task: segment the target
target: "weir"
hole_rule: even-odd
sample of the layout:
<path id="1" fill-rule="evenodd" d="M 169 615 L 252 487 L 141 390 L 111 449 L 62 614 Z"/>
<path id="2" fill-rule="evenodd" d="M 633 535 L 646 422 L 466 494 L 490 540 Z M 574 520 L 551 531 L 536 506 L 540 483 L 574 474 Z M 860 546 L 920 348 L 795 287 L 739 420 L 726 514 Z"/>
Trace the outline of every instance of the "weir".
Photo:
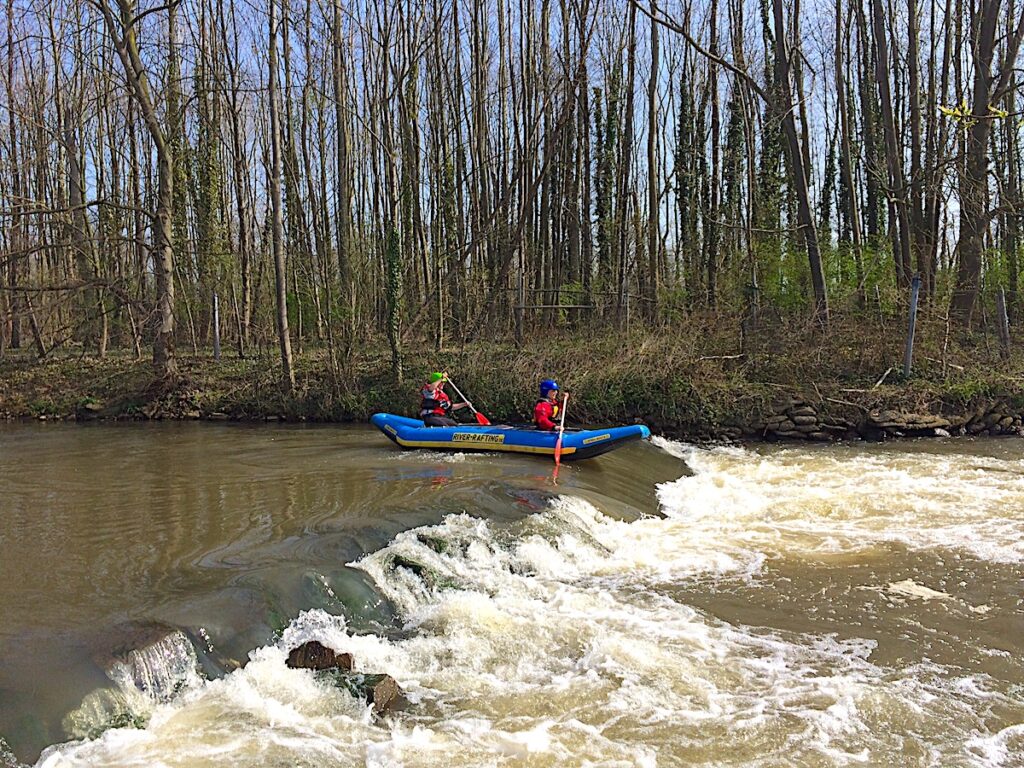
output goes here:
<path id="1" fill-rule="evenodd" d="M 564 469 L 556 487 L 530 457 L 397 452 L 364 429 L 175 425 L 148 430 L 11 427 L 3 436 L 21 448 L 0 470 L 6 493 L 0 639 L 0 733 L 18 760 L 48 766 L 177 762 L 240 765 L 278 763 L 448 765 L 455 753 L 466 766 L 501 763 L 665 765 L 730 762 L 763 764 L 1010 764 L 1021 747 L 1023 714 L 1019 587 L 1024 574 L 1024 450 L 1015 440 L 705 449 L 659 438 Z M 379 718 L 364 701 L 308 670 L 287 668 L 289 650 L 311 641 L 352 656 L 355 674 L 390 674 L 407 695 L 407 708 Z M 115 466 L 120 481 L 114 497 L 93 493 L 93 479 Z M 181 460 L 159 478 L 148 468 L 170 450 Z M 122 626 L 129 610 L 147 631 Z"/>

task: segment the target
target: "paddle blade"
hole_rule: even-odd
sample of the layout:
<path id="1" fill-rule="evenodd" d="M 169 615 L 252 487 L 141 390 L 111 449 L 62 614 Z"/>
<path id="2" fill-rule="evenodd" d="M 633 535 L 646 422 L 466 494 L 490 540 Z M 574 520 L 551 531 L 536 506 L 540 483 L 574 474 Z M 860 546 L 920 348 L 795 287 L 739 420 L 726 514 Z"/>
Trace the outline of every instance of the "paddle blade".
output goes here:
<path id="1" fill-rule="evenodd" d="M 477 411 L 475 414 L 476 420 L 479 425 L 487 426 L 491 424 L 490 420 L 483 414 Z"/>
<path id="2" fill-rule="evenodd" d="M 564 433 L 565 416 L 567 409 L 568 393 L 564 393 L 563 400 L 558 438 L 556 442 L 554 454 L 555 466 L 553 477 L 554 481 L 557 482 L 557 478 L 562 450 L 562 445 Z"/>

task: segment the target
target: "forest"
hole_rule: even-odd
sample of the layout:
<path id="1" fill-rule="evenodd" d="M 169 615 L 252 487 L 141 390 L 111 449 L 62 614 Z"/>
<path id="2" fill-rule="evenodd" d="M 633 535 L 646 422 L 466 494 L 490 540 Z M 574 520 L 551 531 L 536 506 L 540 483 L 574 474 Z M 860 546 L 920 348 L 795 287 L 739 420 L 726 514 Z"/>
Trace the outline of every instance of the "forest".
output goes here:
<path id="1" fill-rule="evenodd" d="M 816 0 L 406 0 L 396 3 L 332 0 L 5 0 L 0 97 L 0 355 L 123 354 L 151 358 L 158 377 L 174 377 L 179 356 L 216 349 L 242 357 L 273 350 L 285 389 L 295 386 L 294 355 L 315 349 L 335 371 L 366 347 L 387 351 L 391 375 L 400 382 L 407 353 L 488 339 L 518 340 L 566 331 L 579 339 L 631 329 L 678 333 L 719 321 L 745 329 L 786 317 L 818 329 L 904 311 L 912 278 L 919 275 L 922 305 L 952 334 L 968 335 L 1003 311 L 1012 326 L 1020 318 L 1021 124 L 1018 70 L 1024 15 L 1012 0 Z"/>

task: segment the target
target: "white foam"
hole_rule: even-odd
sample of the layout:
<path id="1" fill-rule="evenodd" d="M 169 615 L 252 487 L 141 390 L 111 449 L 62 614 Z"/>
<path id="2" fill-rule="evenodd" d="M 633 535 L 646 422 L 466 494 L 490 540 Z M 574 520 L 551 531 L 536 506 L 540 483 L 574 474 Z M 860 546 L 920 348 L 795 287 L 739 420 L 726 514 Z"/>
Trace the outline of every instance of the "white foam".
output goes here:
<path id="1" fill-rule="evenodd" d="M 355 562 L 401 612 L 407 635 L 400 639 L 352 633 L 344 619 L 315 609 L 298 616 L 275 645 L 255 651 L 246 667 L 156 708 L 145 731 L 109 731 L 97 741 L 67 746 L 46 755 L 45 766 L 116 765 L 177 764 L 244 765 L 309 763 L 338 765 L 419 766 L 545 764 L 648 766 L 682 764 L 888 764 L 905 759 L 905 738 L 922 743 L 930 765 L 1004 759 L 1021 737 L 1012 728 L 993 735 L 982 711 L 1017 705 L 982 676 L 955 678 L 934 663 L 890 670 L 871 663 L 874 642 L 729 624 L 673 598 L 665 585 L 755 577 L 767 557 L 780 553 L 835 552 L 905 535 L 907 541 L 936 541 L 949 522 L 926 506 L 904 514 L 885 501 L 858 501 L 852 474 L 841 481 L 800 454 L 763 457 L 741 449 L 700 450 L 665 442 L 664 448 L 686 454 L 697 474 L 663 486 L 659 494 L 667 516 L 627 523 L 607 517 L 586 500 L 560 496 L 542 513 L 503 525 L 465 515 L 449 515 L 438 525 L 399 534 L 388 546 Z M 285 668 L 286 649 L 311 639 L 353 654 L 359 671 L 390 673 L 413 702 L 408 712 L 378 723 L 365 705 L 306 671 Z M 888 585 L 905 596 L 939 600 L 950 597 L 910 580 Z M 877 484 L 887 471 L 870 456 L 849 471 Z M 821 483 L 804 488 L 791 474 L 800 465 Z M 954 493 L 940 482 L 939 494 Z"/>
<path id="2" fill-rule="evenodd" d="M 934 590 L 924 585 L 916 583 L 913 579 L 907 579 L 902 581 L 889 583 L 887 588 L 890 593 L 926 600 L 951 600 L 952 596 L 945 592 Z"/>
<path id="3" fill-rule="evenodd" d="M 992 768 L 1004 766 L 1021 766 L 1024 753 L 1024 722 L 1004 728 L 994 734 L 984 736 L 976 735 L 971 737 L 967 743 L 967 752 L 972 758 L 972 764 Z"/>
<path id="4" fill-rule="evenodd" d="M 783 448 L 766 455 L 740 448 L 703 449 L 658 438 L 657 445 L 685 460 L 695 474 L 660 486 L 659 499 L 667 515 L 686 521 L 693 536 L 703 538 L 709 548 L 721 550 L 731 545 L 771 555 L 845 556 L 896 541 L 914 549 L 942 548 L 964 550 L 981 559 L 1005 563 L 1024 563 L 1024 460 L 977 457 L 944 454 L 885 452 L 877 450 Z"/>
<path id="5" fill-rule="evenodd" d="M 464 452 L 444 451 L 437 451 L 426 449 L 422 449 L 412 452 L 401 452 L 388 456 L 389 460 L 407 464 L 464 463 L 470 455 Z"/>

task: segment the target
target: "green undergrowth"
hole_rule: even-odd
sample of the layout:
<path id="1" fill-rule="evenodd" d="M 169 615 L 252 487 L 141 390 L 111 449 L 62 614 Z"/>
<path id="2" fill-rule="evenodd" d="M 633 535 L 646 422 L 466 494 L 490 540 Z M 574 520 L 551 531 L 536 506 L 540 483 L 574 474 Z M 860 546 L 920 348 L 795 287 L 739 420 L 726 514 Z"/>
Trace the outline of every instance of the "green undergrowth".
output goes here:
<path id="1" fill-rule="evenodd" d="M 296 390 L 288 395 L 282 387 L 279 359 L 269 354 L 242 359 L 235 357 L 179 356 L 180 377 L 174 384 L 154 383 L 150 362 L 114 352 L 102 360 L 83 355 L 37 359 L 9 351 L 0 361 L 0 417 L 204 418 L 215 414 L 238 419 L 280 419 L 342 422 L 365 421 L 376 411 L 414 414 L 418 406 L 417 387 L 430 370 L 446 370 L 477 407 L 494 421 L 528 421 L 535 401 L 536 381 L 554 376 L 570 395 L 569 421 L 587 424 L 645 422 L 661 433 L 712 438 L 725 427 L 753 423 L 781 399 L 794 397 L 834 408 L 887 408 L 938 412 L 963 410 L 985 400 L 1001 399 L 1024 411 L 1024 357 L 1018 352 L 1003 360 L 987 334 L 961 335 L 948 331 L 943 320 L 926 316 L 920 318 L 912 375 L 902 379 L 903 331 L 899 318 L 836 318 L 827 333 L 810 323 L 765 319 L 757 329 L 746 327 L 739 319 L 699 318 L 658 330 L 589 329 L 537 337 L 519 345 L 511 341 L 480 341 L 435 352 L 428 343 L 410 344 L 404 355 L 403 382 L 393 379 L 386 343 L 370 340 L 348 360 L 332 366 L 325 350 L 306 350 L 296 358 Z"/>

